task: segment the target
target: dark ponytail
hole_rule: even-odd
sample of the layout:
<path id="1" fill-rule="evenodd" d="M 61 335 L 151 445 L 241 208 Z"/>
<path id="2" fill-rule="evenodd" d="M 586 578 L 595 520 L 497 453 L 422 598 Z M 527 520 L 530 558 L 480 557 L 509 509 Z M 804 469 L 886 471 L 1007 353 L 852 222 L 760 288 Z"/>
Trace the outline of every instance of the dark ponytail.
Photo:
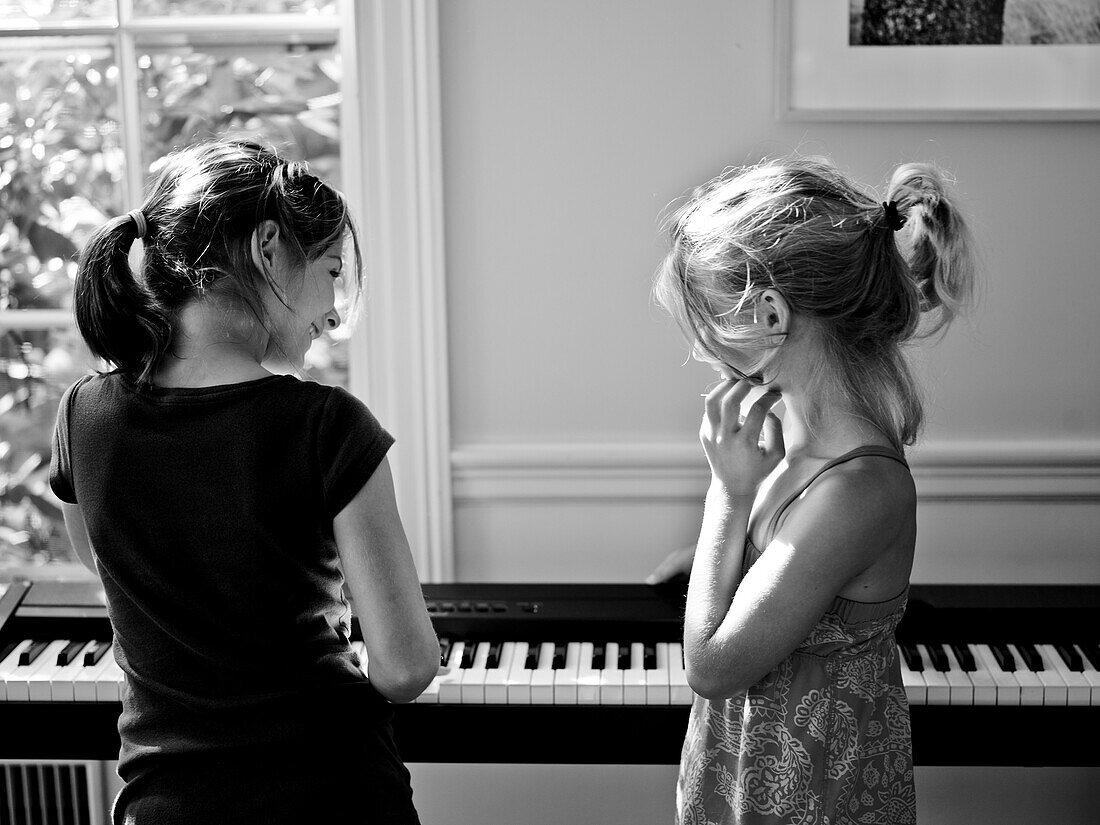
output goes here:
<path id="1" fill-rule="evenodd" d="M 268 326 L 265 300 L 269 294 L 285 300 L 267 267 L 257 265 L 252 254 L 252 234 L 263 221 L 273 220 L 281 229 L 281 237 L 299 267 L 318 258 L 335 243 L 350 235 L 355 260 L 344 268 L 351 315 L 361 295 L 362 265 L 357 231 L 343 194 L 310 173 L 305 163 L 284 160 L 276 151 L 250 141 L 216 140 L 185 147 L 161 159 L 140 211 L 111 219 L 86 242 L 80 261 L 73 295 L 78 326 L 91 351 L 140 384 L 151 382 L 172 347 L 178 313 L 190 301 L 201 298 L 220 301 L 227 311 L 245 312 L 253 323 Z M 142 237 L 144 252 L 140 278 L 131 271 L 127 254 L 136 238 Z"/>
<path id="2" fill-rule="evenodd" d="M 171 316 L 154 298 L 131 270 L 127 254 L 139 233 L 135 221 L 127 214 L 112 219 L 97 230 L 87 242 L 81 254 L 74 289 L 74 308 L 78 327 L 85 341 L 94 355 L 115 365 L 117 369 L 143 383 L 149 380 L 171 344 L 174 328 Z"/>

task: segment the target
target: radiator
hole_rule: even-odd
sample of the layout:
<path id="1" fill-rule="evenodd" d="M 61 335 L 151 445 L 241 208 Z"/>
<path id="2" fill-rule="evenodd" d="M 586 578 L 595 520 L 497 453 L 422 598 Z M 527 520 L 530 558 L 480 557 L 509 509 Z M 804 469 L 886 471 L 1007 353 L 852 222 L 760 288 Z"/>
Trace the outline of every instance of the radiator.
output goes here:
<path id="1" fill-rule="evenodd" d="M 104 789 L 104 762 L 62 762 L 52 761 L 18 762 L 0 760 L 0 825 L 106 825 L 107 817 Z"/>

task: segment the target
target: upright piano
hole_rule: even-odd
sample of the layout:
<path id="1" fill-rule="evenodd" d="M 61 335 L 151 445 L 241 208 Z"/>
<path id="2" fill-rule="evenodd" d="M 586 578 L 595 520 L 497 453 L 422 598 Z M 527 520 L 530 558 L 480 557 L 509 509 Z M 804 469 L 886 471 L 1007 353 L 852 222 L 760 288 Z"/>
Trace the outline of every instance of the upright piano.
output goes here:
<path id="1" fill-rule="evenodd" d="M 415 703 L 395 706 L 395 736 L 407 762 L 672 764 L 678 761 L 692 695 L 684 677 L 681 647 L 685 584 L 465 584 L 423 585 L 426 606 L 441 642 L 443 672 Z M 914 585 L 897 637 L 903 676 L 910 703 L 915 762 L 927 765 L 1098 766 L 1100 755 L 1100 586 L 1038 585 Z M 0 759 L 112 760 L 118 757 L 117 719 L 124 676 L 112 657 L 110 628 L 101 590 L 95 582 L 16 581 L 0 596 Z M 353 643 L 363 650 L 357 627 L 353 625 Z"/>

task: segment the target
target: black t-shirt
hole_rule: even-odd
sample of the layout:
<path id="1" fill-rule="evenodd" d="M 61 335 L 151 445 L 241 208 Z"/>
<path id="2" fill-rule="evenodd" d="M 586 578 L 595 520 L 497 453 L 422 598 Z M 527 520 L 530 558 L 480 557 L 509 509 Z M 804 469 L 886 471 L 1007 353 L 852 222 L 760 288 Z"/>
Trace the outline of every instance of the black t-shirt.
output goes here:
<path id="1" fill-rule="evenodd" d="M 349 643 L 350 613 L 333 533 L 333 517 L 355 496 L 383 459 L 393 440 L 362 403 L 343 390 L 282 375 L 212 388 L 140 389 L 117 373 L 82 378 L 68 390 L 58 410 L 50 486 L 63 501 L 80 504 L 107 599 L 117 659 L 127 678 L 119 727 L 122 744 L 119 772 L 123 779 L 174 754 L 223 755 L 242 749 L 330 750 L 340 739 L 390 720 L 389 705 L 367 681 Z"/>

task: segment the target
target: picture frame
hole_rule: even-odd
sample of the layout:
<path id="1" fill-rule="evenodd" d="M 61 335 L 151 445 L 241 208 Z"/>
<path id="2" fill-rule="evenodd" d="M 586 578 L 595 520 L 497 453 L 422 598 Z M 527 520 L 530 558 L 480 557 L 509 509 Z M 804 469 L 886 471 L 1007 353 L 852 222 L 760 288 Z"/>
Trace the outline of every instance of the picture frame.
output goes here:
<path id="1" fill-rule="evenodd" d="M 851 0 L 778 0 L 776 7 L 776 116 L 782 120 L 961 121 L 1004 120 L 1048 120 L 1081 121 L 1100 119 L 1100 43 L 1062 44 L 924 45 L 849 45 Z"/>

